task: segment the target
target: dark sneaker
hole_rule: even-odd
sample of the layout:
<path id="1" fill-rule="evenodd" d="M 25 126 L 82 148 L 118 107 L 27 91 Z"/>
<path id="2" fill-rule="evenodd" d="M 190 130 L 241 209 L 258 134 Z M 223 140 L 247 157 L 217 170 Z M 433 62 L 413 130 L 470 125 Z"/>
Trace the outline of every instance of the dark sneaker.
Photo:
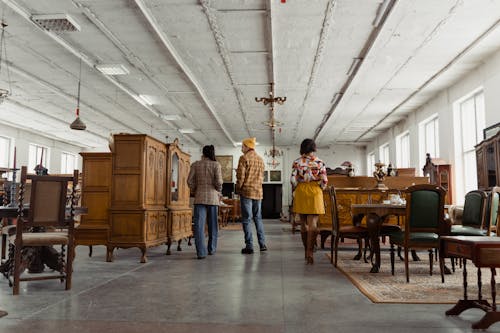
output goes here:
<path id="1" fill-rule="evenodd" d="M 203 256 L 198 256 L 197 259 L 204 259 L 207 257 Z"/>
<path id="2" fill-rule="evenodd" d="M 263 252 L 268 250 L 266 245 L 264 245 L 260 247 L 260 251 Z"/>
<path id="3" fill-rule="evenodd" d="M 254 252 L 254 250 L 249 248 L 243 248 L 241 251 L 242 254 L 253 254 Z"/>

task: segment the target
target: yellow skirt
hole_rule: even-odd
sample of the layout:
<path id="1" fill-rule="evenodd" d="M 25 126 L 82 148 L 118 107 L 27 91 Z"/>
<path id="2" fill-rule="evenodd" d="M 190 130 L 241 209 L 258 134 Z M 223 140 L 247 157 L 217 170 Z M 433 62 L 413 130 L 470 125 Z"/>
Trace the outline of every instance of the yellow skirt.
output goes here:
<path id="1" fill-rule="evenodd" d="M 306 183 L 299 183 L 294 193 L 293 206 L 293 212 L 299 214 L 325 214 L 325 207 L 323 197 L 323 192 L 318 183 L 314 182 L 310 182 Z"/>

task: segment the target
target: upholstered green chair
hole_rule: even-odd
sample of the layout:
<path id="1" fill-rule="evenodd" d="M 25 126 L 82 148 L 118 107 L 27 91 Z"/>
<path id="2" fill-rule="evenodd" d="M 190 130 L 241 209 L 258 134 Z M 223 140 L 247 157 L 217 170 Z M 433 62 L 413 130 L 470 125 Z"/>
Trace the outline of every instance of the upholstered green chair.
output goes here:
<path id="1" fill-rule="evenodd" d="M 410 249 L 427 249 L 429 253 L 430 273 L 432 276 L 434 258 L 433 257 L 434 249 L 439 249 L 439 236 L 447 233 L 448 229 L 444 219 L 444 207 L 445 193 L 444 189 L 439 186 L 428 184 L 422 184 L 409 187 L 406 191 L 406 214 L 404 230 L 391 233 L 389 237 L 391 246 L 390 254 L 391 264 L 391 271 L 394 276 L 395 246 L 401 246 L 404 250 L 404 261 L 405 265 L 406 281 L 409 282 L 409 262 L 408 258 Z M 444 264 L 440 263 L 440 270 L 442 281 L 444 283 Z"/>
<path id="2" fill-rule="evenodd" d="M 356 239 L 358 246 L 358 252 L 354 258 L 354 260 L 360 260 L 362 256 L 362 241 L 365 240 L 365 244 L 363 256 L 365 262 L 367 262 L 366 255 L 368 244 L 368 231 L 366 227 L 359 225 L 340 226 L 336 194 L 335 190 L 333 186 L 329 186 L 327 193 L 329 199 L 332 221 L 332 235 L 331 258 L 331 263 L 337 268 L 338 245 L 341 238 Z M 328 201 L 328 198 L 324 199 Z"/>
<path id="3" fill-rule="evenodd" d="M 469 191 L 465 196 L 464 207 L 463 206 L 462 220 L 461 224 L 451 226 L 450 236 L 486 236 L 489 231 L 486 219 L 488 202 L 486 192 L 478 190 Z"/>
<path id="4" fill-rule="evenodd" d="M 498 232 L 497 227 L 499 216 L 500 189 L 500 187 L 493 187 L 489 195 L 489 204 L 487 216 L 488 220 L 487 219 L 488 229 L 488 236 L 498 236 Z"/>

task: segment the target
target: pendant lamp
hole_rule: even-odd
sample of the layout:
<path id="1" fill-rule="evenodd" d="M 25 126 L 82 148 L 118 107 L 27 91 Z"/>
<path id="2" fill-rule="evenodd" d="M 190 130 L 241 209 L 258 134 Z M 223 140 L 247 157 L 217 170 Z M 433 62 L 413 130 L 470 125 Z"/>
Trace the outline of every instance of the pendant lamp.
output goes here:
<path id="1" fill-rule="evenodd" d="M 85 130 L 86 126 L 80 118 L 79 116 L 80 110 L 79 108 L 80 104 L 80 98 L 81 78 L 81 69 L 82 65 L 81 63 L 82 61 L 80 57 L 80 65 L 79 80 L 78 85 L 77 102 L 76 115 L 76 119 L 70 124 L 70 128 L 74 130 Z"/>

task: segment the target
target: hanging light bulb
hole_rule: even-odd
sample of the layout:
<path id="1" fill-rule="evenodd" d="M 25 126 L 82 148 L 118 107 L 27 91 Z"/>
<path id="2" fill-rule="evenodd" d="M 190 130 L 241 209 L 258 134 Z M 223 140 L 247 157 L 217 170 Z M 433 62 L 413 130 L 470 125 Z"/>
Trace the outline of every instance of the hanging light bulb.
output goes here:
<path id="1" fill-rule="evenodd" d="M 77 102 L 76 115 L 76 119 L 70 124 L 70 128 L 74 130 L 85 130 L 86 126 L 80 118 L 79 116 L 80 110 L 79 105 L 80 107 L 80 98 L 81 78 L 81 68 L 82 64 L 81 63 L 82 61 L 80 57 L 80 65 L 79 80 L 78 85 Z"/>

